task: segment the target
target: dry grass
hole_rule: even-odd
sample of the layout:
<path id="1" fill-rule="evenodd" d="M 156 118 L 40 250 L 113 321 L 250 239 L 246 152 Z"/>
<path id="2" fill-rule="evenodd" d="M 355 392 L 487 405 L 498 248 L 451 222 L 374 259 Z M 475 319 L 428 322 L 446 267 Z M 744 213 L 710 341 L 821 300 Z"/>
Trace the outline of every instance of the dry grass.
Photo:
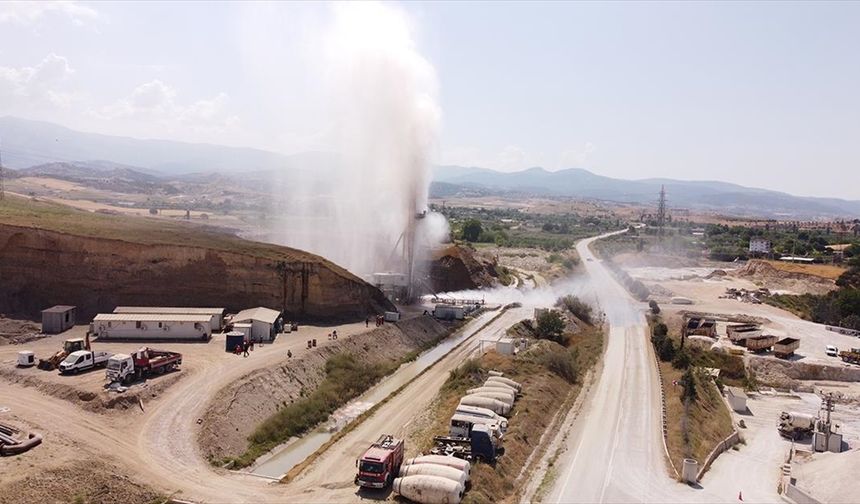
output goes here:
<path id="1" fill-rule="evenodd" d="M 246 240 L 212 228 L 186 222 L 174 222 L 156 218 L 99 214 L 76 209 L 66 205 L 29 198 L 8 195 L 0 204 L 0 224 L 41 229 L 72 235 L 116 240 L 147 245 L 161 244 L 216 249 L 246 255 L 290 262 L 302 262 L 323 264 L 343 276 L 353 277 L 347 271 L 316 255 L 285 247 Z"/>
<path id="2" fill-rule="evenodd" d="M 832 280 L 838 279 L 847 269 L 840 266 L 824 264 L 804 264 L 790 263 L 782 261 L 763 260 L 768 264 L 778 270 L 793 273 L 797 273 L 810 275 Z"/>
<path id="3" fill-rule="evenodd" d="M 529 356 L 525 354 L 512 358 L 489 352 L 476 361 L 466 365 L 471 372 L 457 375 L 445 385 L 431 407 L 431 422 L 415 436 L 417 448 L 425 452 L 432 446 L 432 436 L 447 433 L 448 422 L 465 390 L 479 385 L 487 376 L 486 372 L 491 369 L 502 371 L 506 376 L 523 384 L 523 394 L 517 401 L 509 419 L 509 427 L 504 439 L 505 453 L 494 466 L 477 463 L 472 472 L 472 487 L 466 494 L 465 503 L 517 502 L 523 485 L 518 477 L 527 476 L 530 468 L 525 468 L 527 461 L 534 451 L 543 448 L 541 437 L 562 407 L 578 396 L 582 387 L 581 382 L 570 383 L 548 370 L 537 356 Z M 581 377 L 599 359 L 603 348 L 603 334 L 600 328 L 588 327 L 571 338 L 570 347 L 576 349 L 576 362 Z M 541 346 L 553 346 L 547 351 L 563 351 L 559 345 L 546 341 L 540 341 Z"/>

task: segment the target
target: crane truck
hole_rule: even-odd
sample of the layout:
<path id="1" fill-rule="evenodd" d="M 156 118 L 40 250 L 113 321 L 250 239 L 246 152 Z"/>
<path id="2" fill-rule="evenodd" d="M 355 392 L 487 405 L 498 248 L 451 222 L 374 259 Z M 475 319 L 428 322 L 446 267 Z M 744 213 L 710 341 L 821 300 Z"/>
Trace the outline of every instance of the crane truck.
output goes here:
<path id="1" fill-rule="evenodd" d="M 358 470 L 354 482 L 361 487 L 380 489 L 390 486 L 399 473 L 404 457 L 404 441 L 389 435 L 381 435 L 365 452 L 356 462 Z"/>
<path id="2" fill-rule="evenodd" d="M 176 369 L 182 362 L 182 357 L 180 353 L 143 347 L 131 355 L 123 354 L 114 354 L 107 362 L 106 378 L 112 382 L 121 382 L 125 384 L 155 375 L 159 375 Z"/>

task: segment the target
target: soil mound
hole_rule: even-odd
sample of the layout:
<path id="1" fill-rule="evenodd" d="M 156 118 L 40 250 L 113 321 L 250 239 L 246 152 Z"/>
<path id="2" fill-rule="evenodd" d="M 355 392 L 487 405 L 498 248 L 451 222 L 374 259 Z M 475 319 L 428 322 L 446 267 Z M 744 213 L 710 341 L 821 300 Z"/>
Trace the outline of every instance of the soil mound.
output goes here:
<path id="1" fill-rule="evenodd" d="M 764 261 L 758 260 L 749 260 L 745 266 L 733 272 L 734 276 L 748 279 L 761 286 L 773 290 L 785 290 L 800 294 L 807 293 L 818 295 L 822 295 L 836 289 L 835 281 L 817 276 L 798 272 L 779 269 Z"/>
<path id="2" fill-rule="evenodd" d="M 759 382 L 773 387 L 801 391 L 812 391 L 814 385 L 810 383 L 803 383 L 803 381 L 824 381 L 855 382 L 860 381 L 860 367 L 831 366 L 793 361 L 787 361 L 765 357 L 751 357 L 747 365 L 755 374 Z"/>
<path id="3" fill-rule="evenodd" d="M 495 286 L 498 282 L 498 274 L 495 261 L 478 256 L 473 249 L 458 245 L 451 245 L 438 253 L 430 265 L 430 272 L 431 288 L 436 292 L 449 292 Z"/>

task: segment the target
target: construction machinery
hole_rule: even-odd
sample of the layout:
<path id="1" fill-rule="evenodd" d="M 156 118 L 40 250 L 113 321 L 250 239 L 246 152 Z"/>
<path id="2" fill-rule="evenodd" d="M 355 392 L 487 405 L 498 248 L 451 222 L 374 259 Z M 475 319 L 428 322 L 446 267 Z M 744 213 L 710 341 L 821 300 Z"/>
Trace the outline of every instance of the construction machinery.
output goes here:
<path id="1" fill-rule="evenodd" d="M 82 338 L 78 338 L 68 339 L 64 341 L 63 349 L 58 351 L 46 359 L 39 359 L 38 368 L 44 370 L 50 371 L 56 369 L 63 360 L 70 354 L 76 351 L 91 350 L 88 336 L 86 339 Z"/>
<path id="2" fill-rule="evenodd" d="M 451 456 L 471 461 L 478 460 L 488 463 L 495 463 L 497 456 L 504 454 L 504 448 L 500 445 L 500 441 L 494 436 L 492 426 L 475 423 L 472 427 L 468 437 L 434 436 L 434 447 L 430 450 L 430 454 Z"/>
<path id="3" fill-rule="evenodd" d="M 782 411 L 780 415 L 777 425 L 780 435 L 784 437 L 796 440 L 811 434 L 815 426 L 815 418 L 813 415 L 795 412 L 786 412 Z"/>
<path id="4" fill-rule="evenodd" d="M 356 462 L 358 470 L 354 482 L 361 487 L 381 489 L 390 486 L 399 473 L 404 457 L 404 441 L 389 435 L 381 435 L 365 452 Z"/>
<path id="5" fill-rule="evenodd" d="M 121 382 L 126 384 L 155 375 L 160 375 L 178 368 L 182 362 L 182 354 L 174 352 L 143 347 L 131 355 L 123 354 L 118 354 L 111 356 L 107 363 L 106 378 L 112 382 Z"/>
<path id="6" fill-rule="evenodd" d="M 860 348 L 852 348 L 846 351 L 844 350 L 839 352 L 839 357 L 845 362 L 855 364 L 860 364 Z"/>

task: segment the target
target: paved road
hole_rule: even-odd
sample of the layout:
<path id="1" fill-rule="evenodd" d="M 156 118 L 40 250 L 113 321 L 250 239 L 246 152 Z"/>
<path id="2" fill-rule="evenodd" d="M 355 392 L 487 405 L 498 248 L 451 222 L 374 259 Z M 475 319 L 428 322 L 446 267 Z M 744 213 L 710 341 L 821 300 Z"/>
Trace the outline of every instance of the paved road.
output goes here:
<path id="1" fill-rule="evenodd" d="M 642 305 L 631 298 L 624 288 L 617 283 L 607 268 L 595 258 L 588 247 L 598 237 L 582 241 L 576 246 L 600 307 L 605 313 L 609 326 L 609 335 L 601 373 L 580 416 L 574 423 L 566 444 L 566 450 L 560 459 L 558 477 L 544 500 L 551 502 L 575 503 L 618 502 L 686 502 L 703 499 L 704 493 L 672 481 L 667 474 L 661 430 L 659 382 L 650 347 Z"/>

